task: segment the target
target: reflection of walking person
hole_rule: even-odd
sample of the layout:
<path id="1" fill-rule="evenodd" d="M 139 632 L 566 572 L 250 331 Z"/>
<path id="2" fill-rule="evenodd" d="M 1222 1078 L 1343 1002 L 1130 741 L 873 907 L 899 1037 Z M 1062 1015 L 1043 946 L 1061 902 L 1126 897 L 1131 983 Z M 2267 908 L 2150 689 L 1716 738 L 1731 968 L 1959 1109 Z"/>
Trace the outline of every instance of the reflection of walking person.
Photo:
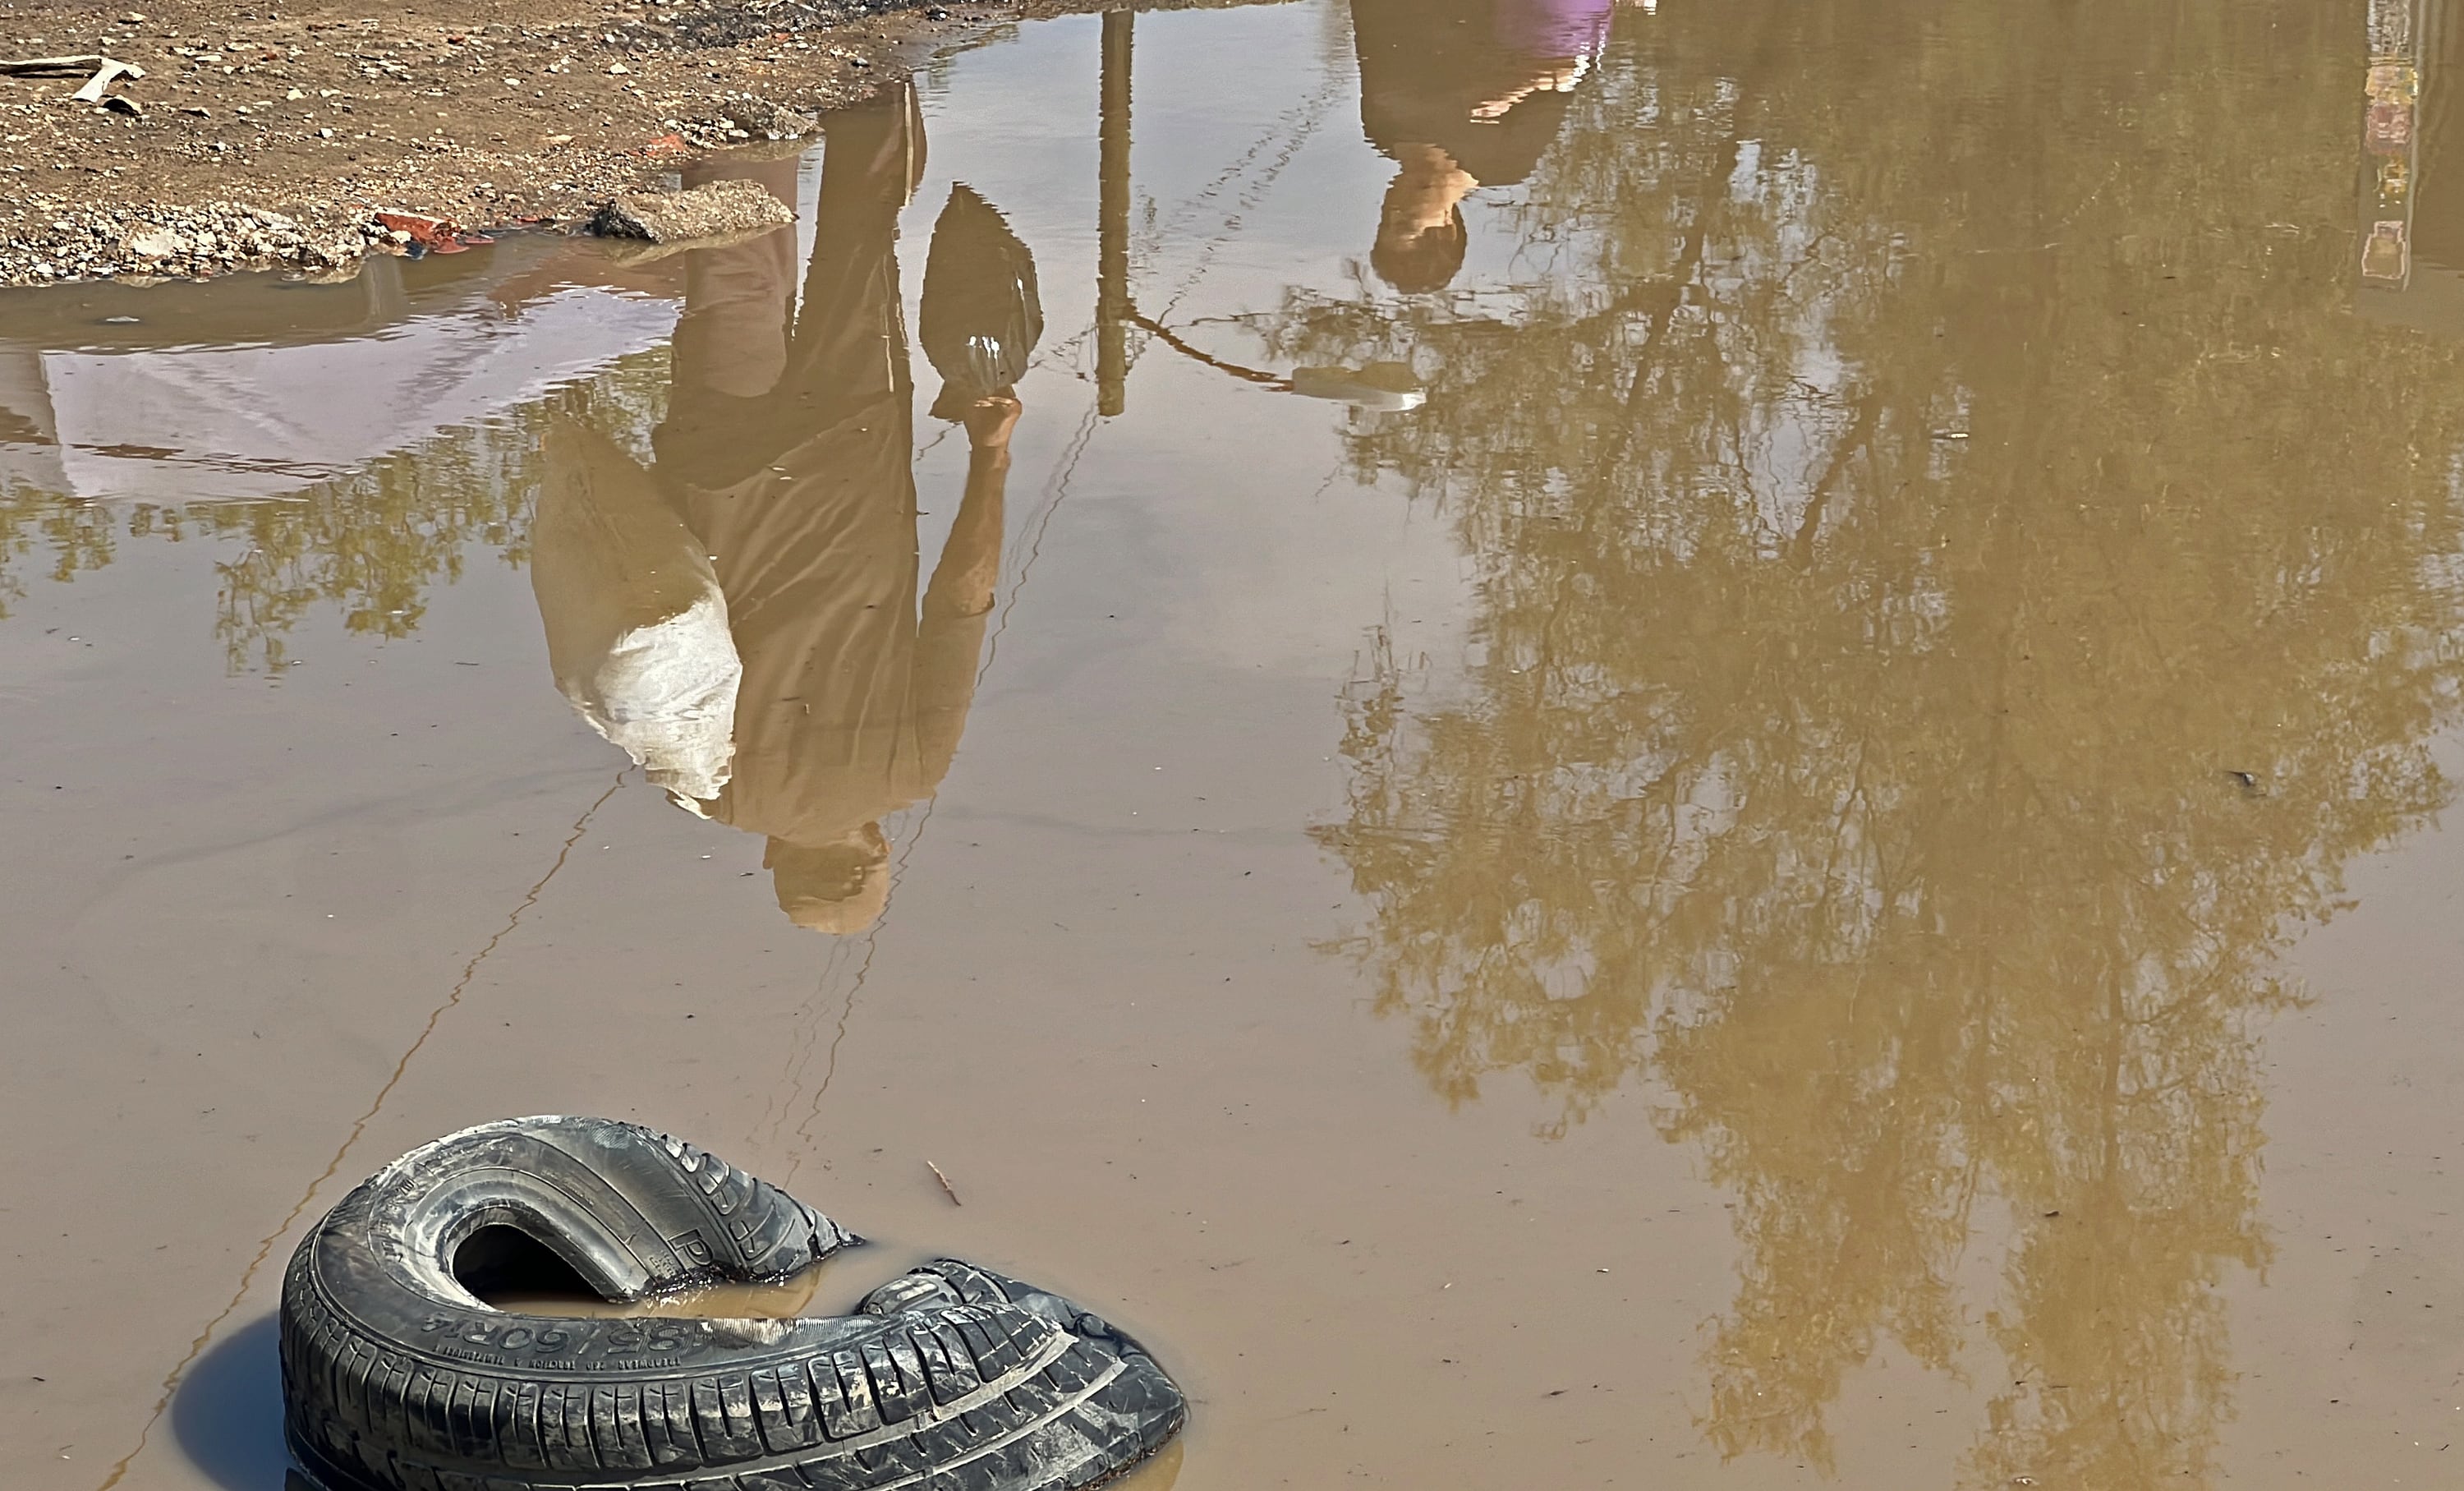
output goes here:
<path id="1" fill-rule="evenodd" d="M 1480 187 L 1522 182 L 1559 131 L 1569 97 L 1605 43 L 1614 0 L 1352 0 L 1364 134 L 1399 167 L 1384 200 L 1370 261 L 1382 279 L 1407 293 L 1443 288 L 1460 269 L 1467 248 L 1461 201 Z"/>
<path id="2" fill-rule="evenodd" d="M 898 215 L 920 174 L 924 138 L 911 90 L 903 84 L 833 118 L 825 142 L 812 252 L 800 297 L 793 295 L 794 229 L 694 256 L 675 344 L 671 411 L 654 434 L 654 475 L 596 433 L 565 429 L 539 505 L 533 568 L 559 685 L 601 732 L 626 748 L 686 808 L 768 838 L 766 860 L 781 907 L 801 925 L 835 934 L 864 929 L 880 915 L 890 889 L 884 816 L 933 794 L 953 759 L 969 706 L 1000 564 L 1008 439 L 1021 407 L 1007 385 L 967 389 L 957 407 L 971 441 L 969 476 L 949 541 L 919 599 L 911 376 L 894 251 Z M 793 162 L 769 185 L 791 195 Z"/>

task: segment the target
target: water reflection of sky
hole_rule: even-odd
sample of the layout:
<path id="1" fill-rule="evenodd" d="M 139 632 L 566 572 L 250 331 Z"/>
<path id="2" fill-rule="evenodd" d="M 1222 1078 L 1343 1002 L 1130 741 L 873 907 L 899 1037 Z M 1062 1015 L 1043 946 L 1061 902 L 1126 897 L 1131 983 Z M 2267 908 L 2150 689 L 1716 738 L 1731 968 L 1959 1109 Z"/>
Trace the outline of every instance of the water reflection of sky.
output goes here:
<path id="1" fill-rule="evenodd" d="M 575 286 L 542 296 L 506 316 L 459 307 L 418 311 L 358 337 L 278 345 L 196 346 L 103 351 L 12 348 L 0 419 L 9 419 L 16 437 L 0 444 L 0 482 L 31 485 L 73 501 L 174 503 L 293 497 L 390 454 L 413 449 L 451 427 L 488 419 L 663 342 L 674 324 L 674 307 L 660 300 Z M 400 274 L 392 261 L 379 261 L 367 275 L 381 281 Z"/>

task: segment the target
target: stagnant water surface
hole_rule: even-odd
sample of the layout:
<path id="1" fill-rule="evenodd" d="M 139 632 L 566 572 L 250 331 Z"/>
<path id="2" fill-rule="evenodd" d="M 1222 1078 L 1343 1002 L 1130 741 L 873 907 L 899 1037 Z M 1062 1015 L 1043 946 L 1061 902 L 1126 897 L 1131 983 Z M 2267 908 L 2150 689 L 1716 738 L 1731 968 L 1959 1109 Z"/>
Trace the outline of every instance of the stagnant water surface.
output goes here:
<path id="1" fill-rule="evenodd" d="M 1656 9 L 1315 0 L 1021 26 L 834 120 L 815 151 L 727 164 L 801 204 L 792 234 L 668 256 L 539 236 L 314 285 L 105 286 L 0 297 L 0 946 L 8 949 L 0 1419 L 12 1488 L 276 1486 L 269 1320 L 287 1250 L 353 1180 L 419 1140 L 512 1113 L 600 1111 L 690 1135 L 884 1241 L 829 1265 L 809 1302 L 837 1309 L 927 1249 L 973 1257 L 1077 1295 L 1149 1339 L 1193 1392 L 1178 1486 L 2255 1488 L 2464 1485 L 2463 837 L 2443 828 L 2464 746 L 2464 42 L 2441 1 L 1665 0 Z M 1044 320 L 1023 378 L 987 345 L 1031 272 Z"/>

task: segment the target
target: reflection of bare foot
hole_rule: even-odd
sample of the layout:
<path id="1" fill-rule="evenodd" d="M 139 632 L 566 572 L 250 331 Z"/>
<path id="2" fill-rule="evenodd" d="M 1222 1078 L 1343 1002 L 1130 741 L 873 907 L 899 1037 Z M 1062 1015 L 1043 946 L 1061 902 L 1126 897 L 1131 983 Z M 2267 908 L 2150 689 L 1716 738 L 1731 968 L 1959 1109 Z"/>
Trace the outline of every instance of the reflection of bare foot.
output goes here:
<path id="1" fill-rule="evenodd" d="M 1006 450 L 1013 430 L 1023 411 L 1023 405 L 1012 390 L 979 397 L 970 405 L 962 417 L 973 449 L 983 451 Z"/>

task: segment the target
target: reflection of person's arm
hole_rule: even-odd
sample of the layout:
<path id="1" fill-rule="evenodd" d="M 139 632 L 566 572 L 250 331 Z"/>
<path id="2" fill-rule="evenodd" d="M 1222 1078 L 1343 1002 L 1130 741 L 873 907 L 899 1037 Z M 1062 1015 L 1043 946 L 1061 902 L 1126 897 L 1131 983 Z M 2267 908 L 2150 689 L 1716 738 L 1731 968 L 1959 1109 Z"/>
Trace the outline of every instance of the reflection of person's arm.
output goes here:
<path id="1" fill-rule="evenodd" d="M 1002 545 L 1004 490 L 1011 460 L 1005 444 L 973 451 L 960 511 L 923 597 L 916 657 L 917 729 L 927 783 L 936 786 L 954 759 L 975 689 L 982 639 L 995 598 Z"/>

